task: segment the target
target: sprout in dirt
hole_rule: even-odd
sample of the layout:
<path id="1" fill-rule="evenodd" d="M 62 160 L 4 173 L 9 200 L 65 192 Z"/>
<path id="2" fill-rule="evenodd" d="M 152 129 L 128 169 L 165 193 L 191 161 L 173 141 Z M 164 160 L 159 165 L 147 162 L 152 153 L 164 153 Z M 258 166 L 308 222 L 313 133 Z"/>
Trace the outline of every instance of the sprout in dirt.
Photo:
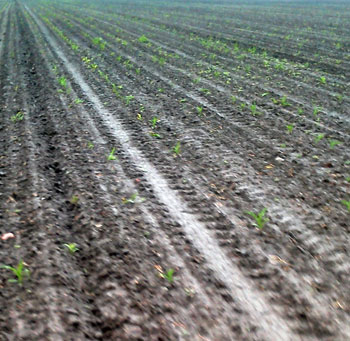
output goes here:
<path id="1" fill-rule="evenodd" d="M 22 285 L 25 277 L 29 278 L 30 274 L 30 273 L 29 269 L 26 268 L 26 264 L 21 260 L 16 267 L 14 267 L 6 265 L 2 265 L 1 268 L 12 271 L 13 273 L 16 277 L 15 279 L 9 279 L 8 281 L 12 283 L 17 283 L 20 285 Z"/>
<path id="2" fill-rule="evenodd" d="M 112 148 L 112 149 L 108 156 L 107 157 L 108 160 L 111 161 L 115 160 L 118 158 L 114 155 L 115 153 L 115 148 Z"/>
<path id="3" fill-rule="evenodd" d="M 267 213 L 267 208 L 264 208 L 259 212 L 257 214 L 251 211 L 246 211 L 246 213 L 252 217 L 255 221 L 255 226 L 262 230 L 264 226 L 269 220 L 266 218 L 265 217 L 266 211 Z"/>
<path id="4" fill-rule="evenodd" d="M 174 269 L 169 269 L 164 273 L 162 272 L 158 275 L 162 278 L 166 279 L 169 283 L 173 283 L 174 279 Z"/>
<path id="5" fill-rule="evenodd" d="M 68 249 L 69 253 L 73 254 L 79 250 L 79 248 L 78 248 L 76 243 L 67 243 L 63 245 Z"/>

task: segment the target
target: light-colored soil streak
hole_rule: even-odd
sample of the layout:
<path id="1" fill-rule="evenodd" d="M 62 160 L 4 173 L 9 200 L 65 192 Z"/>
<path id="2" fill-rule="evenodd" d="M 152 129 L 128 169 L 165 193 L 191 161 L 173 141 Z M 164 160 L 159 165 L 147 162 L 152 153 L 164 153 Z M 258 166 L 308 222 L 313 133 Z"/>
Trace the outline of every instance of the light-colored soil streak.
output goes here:
<path id="1" fill-rule="evenodd" d="M 232 297 L 239 303 L 240 308 L 247 312 L 253 321 L 259 321 L 259 326 L 264 332 L 264 337 L 273 340 L 291 340 L 295 338 L 287 323 L 265 300 L 248 279 L 244 277 L 232 261 L 227 258 L 220 248 L 215 240 L 194 215 L 187 213 L 189 210 L 187 206 L 169 186 L 166 180 L 149 161 L 144 158 L 139 150 L 133 146 L 132 140 L 119 121 L 109 112 L 105 109 L 97 96 L 83 78 L 79 71 L 66 57 L 58 47 L 55 39 L 51 36 L 46 28 L 30 10 L 26 7 L 33 17 L 57 55 L 61 59 L 70 75 L 86 94 L 110 131 L 120 142 L 124 151 L 128 154 L 133 163 L 143 172 L 148 183 L 152 185 L 155 193 L 161 202 L 165 204 L 173 218 L 181 224 L 188 237 L 199 251 L 203 254 L 210 265 L 215 272 L 215 276 L 222 280 L 227 286 L 231 292 Z"/>

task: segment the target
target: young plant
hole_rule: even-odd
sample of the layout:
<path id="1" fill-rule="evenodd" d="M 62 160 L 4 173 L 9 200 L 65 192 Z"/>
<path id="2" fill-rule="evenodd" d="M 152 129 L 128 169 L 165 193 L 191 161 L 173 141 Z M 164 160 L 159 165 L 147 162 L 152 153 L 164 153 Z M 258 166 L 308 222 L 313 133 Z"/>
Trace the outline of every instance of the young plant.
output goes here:
<path id="1" fill-rule="evenodd" d="M 112 149 L 108 156 L 107 157 L 108 161 L 112 161 L 117 159 L 118 158 L 114 155 L 115 153 L 115 148 L 112 148 Z"/>
<path id="2" fill-rule="evenodd" d="M 154 116 L 151 120 L 150 123 L 151 121 L 151 125 L 152 129 L 155 129 L 157 124 L 159 121 L 159 119 L 158 118 Z"/>
<path id="3" fill-rule="evenodd" d="M 17 283 L 21 286 L 23 283 L 24 278 L 27 277 L 29 278 L 30 274 L 30 273 L 29 269 L 26 268 L 24 262 L 21 260 L 16 267 L 12 267 L 7 265 L 2 265 L 1 268 L 12 271 L 13 273 L 16 277 L 15 279 L 9 279 L 8 281 L 11 283 Z"/>
<path id="4" fill-rule="evenodd" d="M 198 115 L 201 115 L 203 111 L 203 107 L 201 106 L 197 106 L 196 108 Z"/>
<path id="5" fill-rule="evenodd" d="M 315 106 L 313 108 L 313 114 L 316 118 L 318 114 L 319 114 L 322 109 L 321 107 Z"/>
<path id="6" fill-rule="evenodd" d="M 18 111 L 16 114 L 11 116 L 11 121 L 15 123 L 23 120 L 24 119 L 24 115 L 22 111 Z"/>
<path id="7" fill-rule="evenodd" d="M 325 85 L 326 83 L 326 77 L 322 76 L 321 76 L 319 80 L 321 84 Z"/>
<path id="8" fill-rule="evenodd" d="M 347 209 L 350 213 L 350 199 L 349 201 L 345 200 L 342 200 L 341 203 L 346 206 Z"/>
<path id="9" fill-rule="evenodd" d="M 162 278 L 166 279 L 169 283 L 173 283 L 174 279 L 174 269 L 169 269 L 164 273 L 162 272 L 158 275 Z"/>
<path id="10" fill-rule="evenodd" d="M 78 248 L 76 243 L 67 243 L 63 245 L 68 249 L 69 253 L 73 254 L 79 250 L 79 248 Z"/>
<path id="11" fill-rule="evenodd" d="M 127 203 L 135 204 L 137 202 L 141 202 L 145 201 L 145 199 L 141 197 L 138 196 L 138 193 L 135 193 L 131 195 L 130 198 L 126 199 L 128 198 L 123 198 L 122 200 L 123 204 L 129 204 Z"/>
<path id="12" fill-rule="evenodd" d="M 315 140 L 314 138 L 315 143 L 317 143 L 322 140 L 325 136 L 325 134 L 321 133 L 320 133 L 316 135 Z"/>
<path id="13" fill-rule="evenodd" d="M 284 107 L 290 106 L 290 104 L 287 100 L 286 96 L 283 96 L 280 100 L 280 104 Z"/>
<path id="14" fill-rule="evenodd" d="M 256 104 L 252 104 L 250 107 L 251 113 L 254 117 L 257 113 L 257 108 Z"/>
<path id="15" fill-rule="evenodd" d="M 161 137 L 161 135 L 157 133 L 153 132 L 150 132 L 150 135 L 153 137 L 160 139 Z"/>
<path id="16" fill-rule="evenodd" d="M 338 145 L 342 144 L 342 142 L 334 139 L 329 139 L 329 145 L 331 149 L 334 149 L 335 146 Z"/>
<path id="17" fill-rule="evenodd" d="M 290 125 L 286 125 L 287 130 L 290 135 L 293 131 L 294 127 L 294 125 L 293 124 L 288 124 Z"/>
<path id="18" fill-rule="evenodd" d="M 72 205 L 76 205 L 79 201 L 79 197 L 77 195 L 73 195 L 70 200 L 70 202 Z"/>
<path id="19" fill-rule="evenodd" d="M 94 144 L 93 143 L 89 141 L 87 145 L 89 149 L 93 149 L 94 148 Z"/>
<path id="20" fill-rule="evenodd" d="M 139 42 L 144 43 L 148 43 L 149 41 L 149 40 L 145 35 L 141 35 L 138 39 Z"/>
<path id="21" fill-rule="evenodd" d="M 246 213 L 252 217 L 254 218 L 255 222 L 255 226 L 262 230 L 265 224 L 269 221 L 265 216 L 266 212 L 267 212 L 267 208 L 264 208 L 259 212 L 257 214 L 251 211 L 247 211 Z"/>
<path id="22" fill-rule="evenodd" d="M 133 100 L 135 97 L 132 95 L 128 95 L 124 97 L 126 98 L 125 99 L 126 105 L 129 105 L 132 99 Z"/>
<path id="23" fill-rule="evenodd" d="M 173 151 L 175 155 L 179 155 L 181 151 L 181 144 L 179 140 L 173 148 Z"/>

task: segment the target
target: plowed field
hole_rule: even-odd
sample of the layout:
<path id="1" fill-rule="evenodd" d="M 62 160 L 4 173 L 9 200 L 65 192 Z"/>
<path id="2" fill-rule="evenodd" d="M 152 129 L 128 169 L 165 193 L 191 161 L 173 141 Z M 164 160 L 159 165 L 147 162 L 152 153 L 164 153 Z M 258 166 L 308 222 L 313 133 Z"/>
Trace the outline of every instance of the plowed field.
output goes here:
<path id="1" fill-rule="evenodd" d="M 0 1 L 0 264 L 6 265 L 0 269 L 0 340 L 158 340 L 222 341 L 235 340 L 350 340 L 350 153 L 350 7 L 347 3 L 321 2 L 318 6 L 299 2 L 269 3 L 122 1 L 93 2 L 89 1 Z"/>

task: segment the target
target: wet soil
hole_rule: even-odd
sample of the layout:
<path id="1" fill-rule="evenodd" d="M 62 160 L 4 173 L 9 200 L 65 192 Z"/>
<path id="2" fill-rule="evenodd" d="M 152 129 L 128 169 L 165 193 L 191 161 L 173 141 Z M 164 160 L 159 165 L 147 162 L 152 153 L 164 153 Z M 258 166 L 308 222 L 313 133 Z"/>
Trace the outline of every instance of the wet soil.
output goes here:
<path id="1" fill-rule="evenodd" d="M 192 15 L 178 16 L 178 8 L 167 8 L 174 13 L 173 34 L 165 26 L 161 6 L 154 18 L 147 20 L 138 12 L 115 21 L 119 7 L 96 10 L 92 4 L 83 8 L 66 4 L 4 3 L 0 15 L 0 236 L 0 263 L 15 266 L 22 261 L 31 274 L 20 283 L 9 283 L 14 274 L 6 268 L 0 270 L 0 340 L 345 340 L 349 339 L 350 288 L 349 211 L 341 200 L 349 200 L 349 117 L 346 79 L 339 77 L 343 65 L 331 68 L 328 59 L 300 71 L 288 46 L 279 50 L 291 61 L 290 67 L 307 75 L 279 73 L 274 69 L 262 70 L 258 56 L 252 54 L 247 57 L 252 73 L 245 77 L 239 62 L 225 50 L 214 52 L 222 62 L 215 63 L 194 37 L 205 37 L 206 22 L 193 22 Z M 259 212 L 265 206 L 268 220 L 262 229 L 257 228 L 247 211 Z M 276 46 L 267 34 L 260 48 L 275 53 Z M 313 116 L 309 96 L 322 105 L 320 117 Z M 320 73 L 334 80 L 323 87 L 314 85 Z M 270 98 L 280 98 L 287 93 L 289 105 L 275 104 Z M 206 70 L 211 64 L 222 75 L 218 78 Z M 239 39 L 249 46 L 250 36 L 243 32 Z M 252 115 L 248 110 L 254 103 L 260 114 Z M 137 38 L 143 33 L 150 39 L 146 44 Z M 245 106 L 233 104 L 232 95 L 236 96 Z M 299 83 L 299 88 L 286 88 L 289 82 Z M 197 8 L 199 16 L 207 13 L 204 6 Z M 298 105 L 305 109 L 305 115 L 296 114 Z M 302 58 L 313 58 L 306 47 Z M 76 245 L 77 251 L 69 251 L 67 244 Z M 333 99 L 338 93 L 344 97 L 342 102 Z M 165 64 L 159 63 L 160 56 L 166 56 Z"/>

